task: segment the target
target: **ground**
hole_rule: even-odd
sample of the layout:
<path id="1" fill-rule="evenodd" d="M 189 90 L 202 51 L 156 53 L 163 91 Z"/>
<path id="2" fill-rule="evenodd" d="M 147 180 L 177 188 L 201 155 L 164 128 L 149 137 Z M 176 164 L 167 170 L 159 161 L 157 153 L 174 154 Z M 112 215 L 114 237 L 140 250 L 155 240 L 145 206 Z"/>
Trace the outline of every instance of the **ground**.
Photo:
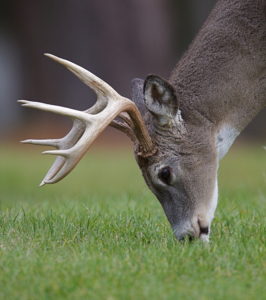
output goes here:
<path id="1" fill-rule="evenodd" d="M 180 243 L 176 241 L 158 202 L 147 189 L 131 153 L 124 149 L 105 152 L 94 148 L 72 173 L 59 184 L 37 188 L 52 159 L 39 155 L 40 147 L 26 146 L 27 150 L 1 147 L 0 156 L 0 299 L 7 299 L 187 299 L 265 299 L 266 291 L 266 226 L 265 222 L 266 208 L 266 152 L 259 146 L 254 148 L 236 146 L 222 162 L 219 177 L 220 198 L 215 220 L 214 219 L 210 244 L 206 245 L 199 241 L 191 243 Z"/>

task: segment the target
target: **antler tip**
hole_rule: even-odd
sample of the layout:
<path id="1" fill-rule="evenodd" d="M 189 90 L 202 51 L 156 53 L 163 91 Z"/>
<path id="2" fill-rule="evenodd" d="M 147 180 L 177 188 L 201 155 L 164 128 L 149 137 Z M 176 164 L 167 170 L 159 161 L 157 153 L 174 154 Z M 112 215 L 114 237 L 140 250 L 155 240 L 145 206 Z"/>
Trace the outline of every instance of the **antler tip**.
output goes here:
<path id="1" fill-rule="evenodd" d="M 55 56 L 49 53 L 44 53 L 44 56 L 51 57 Z"/>
<path id="2" fill-rule="evenodd" d="M 29 139 L 20 141 L 20 143 L 27 144 L 25 143 L 30 143 L 31 140 L 27 140 Z"/>
<path id="3" fill-rule="evenodd" d="M 16 101 L 19 103 L 25 104 L 29 101 L 25 100 L 20 100 L 22 99 Z"/>
<path id="4" fill-rule="evenodd" d="M 47 183 L 43 180 L 39 185 L 39 187 L 41 187 L 45 185 Z"/>
<path id="5" fill-rule="evenodd" d="M 48 53 L 44 53 L 44 55 L 55 61 L 60 62 L 62 61 L 62 59 L 52 54 Z"/>

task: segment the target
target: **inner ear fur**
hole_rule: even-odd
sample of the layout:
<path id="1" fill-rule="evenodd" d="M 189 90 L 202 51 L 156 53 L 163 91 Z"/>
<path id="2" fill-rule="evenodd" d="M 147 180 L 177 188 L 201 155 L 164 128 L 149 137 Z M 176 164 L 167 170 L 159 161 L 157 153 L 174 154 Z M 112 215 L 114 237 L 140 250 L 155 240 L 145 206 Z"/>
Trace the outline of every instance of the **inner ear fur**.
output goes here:
<path id="1" fill-rule="evenodd" d="M 176 116 L 178 109 L 178 103 L 176 95 L 175 90 L 171 84 L 165 80 L 158 76 L 154 75 L 149 75 L 146 79 L 144 83 L 144 101 L 147 108 L 159 121 L 161 125 L 165 125 L 169 123 L 171 119 Z"/>

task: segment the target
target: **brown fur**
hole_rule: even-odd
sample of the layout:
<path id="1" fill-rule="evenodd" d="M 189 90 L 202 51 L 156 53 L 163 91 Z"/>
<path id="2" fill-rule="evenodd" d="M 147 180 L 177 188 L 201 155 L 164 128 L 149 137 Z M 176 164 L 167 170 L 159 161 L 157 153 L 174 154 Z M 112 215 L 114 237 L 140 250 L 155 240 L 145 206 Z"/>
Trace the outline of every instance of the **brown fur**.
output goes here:
<path id="1" fill-rule="evenodd" d="M 197 36 L 183 57 L 178 63 L 170 76 L 169 83 L 155 76 L 149 76 L 144 84 L 140 81 L 135 82 L 134 99 L 136 104 L 140 107 L 153 140 L 158 150 L 154 156 L 147 158 L 143 158 L 136 155 L 137 161 L 148 185 L 160 201 L 168 218 L 176 233 L 177 237 L 181 239 L 186 235 L 197 237 L 203 232 L 199 227 L 204 228 L 209 227 L 211 220 L 207 217 L 214 191 L 218 167 L 217 140 L 217 133 L 225 123 L 241 132 L 260 110 L 266 106 L 266 0 L 219 0 Z M 162 183 L 158 178 L 158 173 L 163 166 L 170 166 L 173 171 L 173 182 L 169 185 Z M 181 112 L 179 119 L 171 113 L 170 107 L 174 100 L 177 103 Z M 140 89 L 144 85 L 144 106 Z M 160 111 L 166 112 L 164 117 Z M 172 87 L 168 89 L 170 83 Z"/>

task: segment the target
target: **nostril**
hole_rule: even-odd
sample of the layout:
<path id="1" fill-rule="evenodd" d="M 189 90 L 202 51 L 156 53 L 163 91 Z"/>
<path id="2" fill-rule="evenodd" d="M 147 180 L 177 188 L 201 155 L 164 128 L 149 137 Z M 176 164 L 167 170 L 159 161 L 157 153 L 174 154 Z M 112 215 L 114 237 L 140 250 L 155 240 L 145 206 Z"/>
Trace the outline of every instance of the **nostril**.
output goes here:
<path id="1" fill-rule="evenodd" d="M 195 238 L 195 237 L 189 234 L 185 234 L 187 235 L 184 235 L 180 237 L 178 237 L 178 240 L 181 242 L 185 242 L 187 240 L 190 242 L 194 240 Z"/>
<path id="2" fill-rule="evenodd" d="M 191 235 L 189 235 L 188 238 L 191 243 L 193 240 L 195 240 L 195 237 Z"/>
<path id="3" fill-rule="evenodd" d="M 200 227 L 200 234 L 204 234 L 208 235 L 209 233 L 209 227 Z"/>

